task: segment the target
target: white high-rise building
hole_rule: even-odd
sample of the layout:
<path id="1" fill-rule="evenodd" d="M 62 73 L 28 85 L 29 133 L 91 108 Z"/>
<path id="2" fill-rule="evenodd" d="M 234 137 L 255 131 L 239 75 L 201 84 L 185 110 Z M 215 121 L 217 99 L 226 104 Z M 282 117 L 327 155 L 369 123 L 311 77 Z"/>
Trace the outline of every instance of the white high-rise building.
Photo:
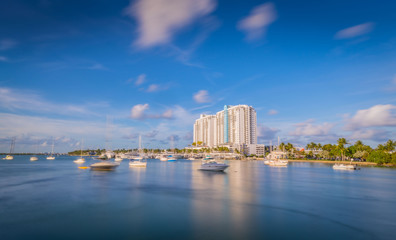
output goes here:
<path id="1" fill-rule="evenodd" d="M 203 115 L 198 119 L 196 121 L 194 125 L 194 143 L 202 142 L 202 145 L 212 147 L 223 145 L 235 146 L 243 144 L 257 144 L 257 131 L 256 112 L 253 107 L 246 105 L 228 106 L 226 105 L 222 111 L 216 113 L 216 115 Z"/>
<path id="2" fill-rule="evenodd" d="M 216 117 L 213 115 L 209 115 L 201 114 L 199 119 L 197 119 L 194 125 L 194 132 L 193 141 L 198 144 L 200 142 L 202 142 L 202 145 L 207 146 L 215 146 L 217 145 L 217 141 L 216 133 L 217 135 L 216 127 L 217 129 L 216 122 Z"/>

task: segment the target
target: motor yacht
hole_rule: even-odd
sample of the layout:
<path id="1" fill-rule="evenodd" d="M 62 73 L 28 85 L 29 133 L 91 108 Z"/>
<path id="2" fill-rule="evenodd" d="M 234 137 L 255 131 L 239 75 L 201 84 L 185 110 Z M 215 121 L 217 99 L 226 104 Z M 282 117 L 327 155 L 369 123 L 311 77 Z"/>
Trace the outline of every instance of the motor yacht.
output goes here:
<path id="1" fill-rule="evenodd" d="M 284 160 L 273 160 L 275 161 L 270 161 L 269 164 L 271 166 L 286 166 L 288 165 L 288 161 Z"/>
<path id="2" fill-rule="evenodd" d="M 338 170 L 355 170 L 357 169 L 356 165 L 350 164 L 334 164 L 333 167 L 333 169 Z"/>
<path id="3" fill-rule="evenodd" d="M 113 170 L 119 166 L 119 164 L 114 162 L 106 161 L 101 161 L 103 162 L 98 162 L 90 165 L 91 170 L 99 170 L 104 171 Z"/>
<path id="4" fill-rule="evenodd" d="M 139 161 L 135 161 L 131 160 L 129 163 L 129 166 L 132 167 L 147 167 L 147 162 L 144 162 L 140 160 Z"/>
<path id="5" fill-rule="evenodd" d="M 223 171 L 229 167 L 229 165 L 223 163 L 219 163 L 215 161 L 215 159 L 209 156 L 207 156 L 207 157 L 203 159 L 203 163 L 202 163 L 200 168 L 199 169 L 199 170 L 210 171 Z"/>
<path id="6" fill-rule="evenodd" d="M 172 156 L 174 155 L 170 155 L 167 157 L 167 161 L 176 161 L 177 160 L 176 157 Z"/>
<path id="7" fill-rule="evenodd" d="M 37 161 L 39 159 L 35 156 L 31 156 L 30 159 L 30 161 Z"/>

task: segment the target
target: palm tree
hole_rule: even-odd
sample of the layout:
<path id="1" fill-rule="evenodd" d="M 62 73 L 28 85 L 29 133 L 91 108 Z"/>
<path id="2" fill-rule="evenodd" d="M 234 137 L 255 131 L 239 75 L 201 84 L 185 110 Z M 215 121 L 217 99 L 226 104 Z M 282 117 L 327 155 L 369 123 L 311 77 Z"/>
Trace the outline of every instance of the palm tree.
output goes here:
<path id="1" fill-rule="evenodd" d="M 338 144 L 337 147 L 340 151 L 342 160 L 344 160 L 345 146 L 347 144 L 348 144 L 347 140 L 344 138 L 339 138 L 337 141 Z"/>
<path id="2" fill-rule="evenodd" d="M 396 141 L 388 140 L 385 144 L 384 148 L 385 150 L 390 152 L 394 150 L 396 145 Z"/>

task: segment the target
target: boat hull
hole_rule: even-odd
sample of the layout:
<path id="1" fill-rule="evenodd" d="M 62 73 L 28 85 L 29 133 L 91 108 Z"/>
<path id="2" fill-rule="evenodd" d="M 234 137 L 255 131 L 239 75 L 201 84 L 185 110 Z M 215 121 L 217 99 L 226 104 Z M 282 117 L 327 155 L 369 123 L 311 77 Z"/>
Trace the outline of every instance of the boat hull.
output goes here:
<path id="1" fill-rule="evenodd" d="M 85 159 L 81 158 L 79 159 L 78 159 L 72 162 L 79 164 L 86 162 L 85 161 Z"/>
<path id="2" fill-rule="evenodd" d="M 220 171 L 218 172 L 226 170 L 229 166 L 225 164 L 202 164 L 199 170 L 206 171 Z"/>
<path id="3" fill-rule="evenodd" d="M 129 167 L 132 167 L 143 168 L 147 167 L 147 162 L 130 162 L 129 165 Z"/>
<path id="4" fill-rule="evenodd" d="M 104 171 L 108 171 L 113 170 L 119 166 L 119 164 L 108 162 L 109 163 L 105 162 L 101 162 L 99 163 L 95 163 L 90 166 L 91 170 Z"/>
<path id="5" fill-rule="evenodd" d="M 335 164 L 334 166 L 333 164 L 333 169 L 338 170 L 355 170 L 357 169 L 355 165 L 349 165 L 339 164 Z"/>

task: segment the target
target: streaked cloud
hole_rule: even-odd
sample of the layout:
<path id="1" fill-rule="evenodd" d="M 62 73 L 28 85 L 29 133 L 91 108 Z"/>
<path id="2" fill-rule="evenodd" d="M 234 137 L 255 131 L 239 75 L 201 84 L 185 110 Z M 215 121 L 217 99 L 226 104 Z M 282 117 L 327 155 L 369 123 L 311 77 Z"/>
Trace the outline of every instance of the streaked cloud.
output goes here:
<path id="1" fill-rule="evenodd" d="M 314 124 L 314 120 L 311 119 L 301 123 L 294 124 L 295 129 L 289 133 L 289 135 L 294 136 L 320 136 L 329 135 L 330 130 L 334 127 L 334 124 L 325 122 L 321 124 Z"/>
<path id="2" fill-rule="evenodd" d="M 155 92 L 160 90 L 160 86 L 157 84 L 153 84 L 149 85 L 149 86 L 146 91 L 149 92 Z"/>
<path id="3" fill-rule="evenodd" d="M 280 112 L 279 111 L 272 109 L 268 111 L 268 115 L 276 115 Z"/>
<path id="4" fill-rule="evenodd" d="M 136 80 L 135 83 L 136 86 L 139 86 L 146 82 L 146 75 L 144 74 L 140 74 Z"/>
<path id="5" fill-rule="evenodd" d="M 91 66 L 87 67 L 87 69 L 96 70 L 108 70 L 108 68 L 104 66 L 105 65 L 98 63 L 96 63 Z"/>
<path id="6" fill-rule="evenodd" d="M 201 90 L 199 91 L 193 95 L 193 99 L 198 103 L 207 103 L 211 101 L 211 99 L 207 90 Z"/>
<path id="7" fill-rule="evenodd" d="M 135 43 L 135 45 L 142 48 L 146 48 L 166 44 L 172 41 L 174 35 L 183 28 L 191 24 L 196 20 L 211 13 L 216 7 L 216 1 L 212 0 L 139 0 L 135 2 L 131 1 L 130 5 L 124 10 L 125 14 L 137 20 L 138 26 L 138 37 Z"/>
<path id="8" fill-rule="evenodd" d="M 13 88 L 0 87 L 0 109 L 11 111 L 23 110 L 32 112 L 37 113 L 49 113 L 65 115 L 83 114 L 86 115 L 96 115 L 96 113 L 90 110 L 90 105 L 91 104 L 82 104 L 76 105 L 68 104 L 54 103 L 45 99 L 36 92 L 28 90 L 15 89 Z M 93 107 L 94 103 L 91 107 Z"/>
<path id="9" fill-rule="evenodd" d="M 346 130 L 355 130 L 364 127 L 371 127 L 392 126 L 396 126 L 396 105 L 387 104 L 385 105 L 376 105 L 370 108 L 357 111 L 355 115 L 351 118 L 347 119 Z"/>
<path id="10" fill-rule="evenodd" d="M 18 43 L 14 40 L 10 39 L 4 39 L 0 40 L 0 51 L 8 50 L 9 49 L 14 48 L 17 44 Z"/>
<path id="11" fill-rule="evenodd" d="M 256 7 L 251 10 L 250 15 L 244 18 L 238 22 L 237 27 L 241 31 L 245 32 L 246 36 L 246 40 L 250 41 L 255 40 L 261 38 L 265 35 L 270 24 L 272 24 L 277 18 L 275 6 L 273 3 L 266 3 Z"/>
<path id="12" fill-rule="evenodd" d="M 4 56 L 0 56 L 0 62 L 7 62 L 8 60 L 8 58 Z"/>
<path id="13" fill-rule="evenodd" d="M 366 22 L 368 23 L 365 23 L 354 26 L 344 29 L 341 30 L 336 33 L 334 37 L 336 39 L 347 39 L 356 37 L 364 35 L 370 33 L 373 29 L 374 27 L 374 23 L 370 22 Z"/>

